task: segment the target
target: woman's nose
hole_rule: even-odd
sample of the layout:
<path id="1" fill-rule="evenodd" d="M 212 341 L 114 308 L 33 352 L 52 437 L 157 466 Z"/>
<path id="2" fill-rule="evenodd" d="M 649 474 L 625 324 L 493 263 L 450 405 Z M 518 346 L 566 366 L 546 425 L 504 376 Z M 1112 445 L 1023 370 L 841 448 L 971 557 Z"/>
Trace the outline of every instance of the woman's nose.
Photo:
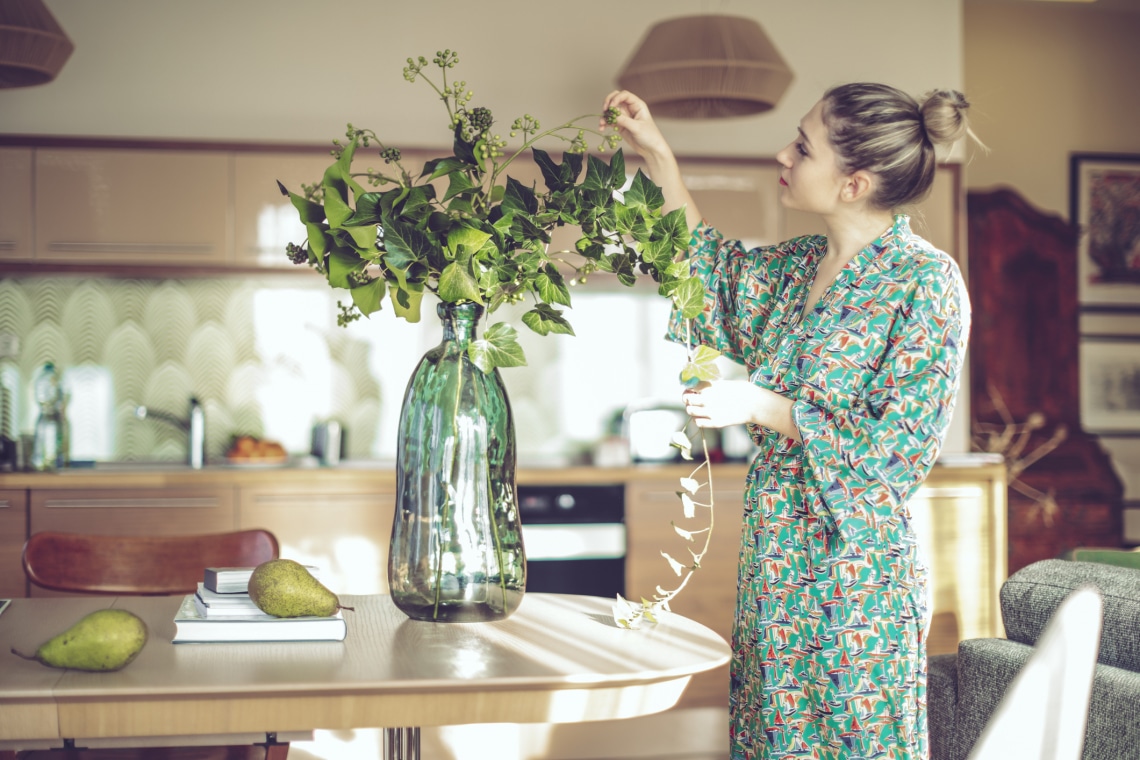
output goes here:
<path id="1" fill-rule="evenodd" d="M 792 144 L 788 144 L 776 154 L 776 158 L 777 162 L 786 168 L 791 168 L 791 152 Z"/>

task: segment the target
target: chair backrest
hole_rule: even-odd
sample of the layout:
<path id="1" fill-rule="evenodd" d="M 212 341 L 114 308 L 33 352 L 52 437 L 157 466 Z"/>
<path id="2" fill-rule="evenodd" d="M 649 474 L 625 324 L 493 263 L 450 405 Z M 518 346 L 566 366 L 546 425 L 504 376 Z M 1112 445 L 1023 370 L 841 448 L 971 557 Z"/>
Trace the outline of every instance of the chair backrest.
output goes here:
<path id="1" fill-rule="evenodd" d="M 24 545 L 23 566 L 28 579 L 38 587 L 59 591 L 99 594 L 135 595 L 164 595 L 194 592 L 207 567 L 251 567 L 278 557 L 279 547 L 276 537 L 267 530 L 254 529 L 233 532 L 179 536 L 132 536 L 86 535 L 55 532 L 39 532 L 32 535 Z"/>

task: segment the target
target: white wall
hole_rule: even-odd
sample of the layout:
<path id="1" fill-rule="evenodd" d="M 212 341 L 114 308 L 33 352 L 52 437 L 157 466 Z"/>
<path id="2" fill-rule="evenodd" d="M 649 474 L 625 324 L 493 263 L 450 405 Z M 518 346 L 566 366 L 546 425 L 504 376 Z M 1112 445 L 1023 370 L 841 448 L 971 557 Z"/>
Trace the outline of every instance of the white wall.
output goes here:
<path id="1" fill-rule="evenodd" d="M 963 78 L 961 0 L 795 0 L 705 0 L 576 0 L 570 4 L 513 0 L 398 2 L 375 0 L 199 0 L 183 3 L 137 0 L 45 0 L 77 48 L 57 80 L 44 86 L 0 91 L 0 133 L 154 137 L 325 143 L 343 134 L 346 122 L 371 127 L 394 144 L 429 146 L 450 143 L 442 108 L 424 84 L 409 85 L 400 74 L 406 58 L 450 48 L 461 52 L 462 64 L 455 70 L 475 92 L 477 102 L 492 109 L 505 132 L 515 117 L 528 113 L 549 124 L 595 111 L 644 31 L 656 20 L 698 12 L 756 17 L 796 74 L 781 106 L 767 114 L 721 121 L 671 124 L 668 131 L 677 150 L 686 154 L 770 156 L 790 140 L 796 123 L 828 85 L 855 79 L 884 80 L 916 94 L 934 87 L 959 87 Z"/>

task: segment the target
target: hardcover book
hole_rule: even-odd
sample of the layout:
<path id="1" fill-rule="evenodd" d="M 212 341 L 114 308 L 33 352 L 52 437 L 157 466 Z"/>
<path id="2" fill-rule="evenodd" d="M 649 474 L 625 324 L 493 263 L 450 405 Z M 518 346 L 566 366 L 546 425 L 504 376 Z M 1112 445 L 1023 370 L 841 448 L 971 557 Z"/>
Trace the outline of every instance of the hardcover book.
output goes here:
<path id="1" fill-rule="evenodd" d="M 258 616 L 202 616 L 196 604 L 196 595 L 186 595 L 174 619 L 176 630 L 172 643 L 202 642 L 343 641 L 348 631 L 340 609 L 333 616 L 319 617 L 278 618 L 263 613 Z"/>
<path id="2" fill-rule="evenodd" d="M 248 593 L 248 582 L 255 567 L 211 567 L 204 570 L 204 587 L 212 592 L 224 594 L 237 593 L 244 594 Z M 305 565 L 310 574 L 319 579 L 317 567 Z"/>

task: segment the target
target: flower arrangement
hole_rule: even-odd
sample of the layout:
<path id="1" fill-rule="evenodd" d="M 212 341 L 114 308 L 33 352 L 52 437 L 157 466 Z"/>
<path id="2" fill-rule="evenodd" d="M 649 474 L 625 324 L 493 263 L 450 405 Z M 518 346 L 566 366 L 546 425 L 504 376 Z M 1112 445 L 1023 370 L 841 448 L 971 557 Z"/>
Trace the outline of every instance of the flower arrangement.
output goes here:
<path id="1" fill-rule="evenodd" d="M 590 113 L 546 129 L 529 114 L 513 120 L 508 136 L 522 139 L 517 149 L 493 129 L 495 120 L 490 109 L 472 104 L 474 95 L 465 82 L 448 78 L 459 60 L 455 51 L 443 50 L 432 59 L 440 79 L 431 78 L 427 58 L 407 59 L 403 78 L 431 86 L 446 109 L 453 147 L 451 154 L 429 160 L 421 167 L 405 167 L 400 149 L 383 141 L 374 131 L 347 125 L 346 142 L 334 141 L 333 161 L 319 182 L 293 193 L 279 183 L 306 227 L 306 241 L 287 246 L 287 255 L 297 265 L 308 265 L 326 277 L 330 287 L 349 291 L 350 303 L 338 303 L 341 326 L 380 310 L 387 296 L 397 316 L 417 323 L 422 299 L 428 291 L 445 303 L 479 303 L 489 315 L 502 305 L 530 301 L 521 321 L 538 335 L 574 333 L 561 308 L 571 304 L 569 286 L 596 272 L 611 273 L 626 287 L 648 275 L 683 318 L 692 320 L 703 308 L 703 286 L 680 257 L 690 240 L 683 208 L 662 215 L 662 190 L 639 170 L 628 184 L 623 153 L 617 148 L 608 162 L 587 153 L 587 133 L 600 137 L 599 152 L 616 147 L 620 137 L 593 129 L 599 116 Z M 704 536 L 704 546 L 687 565 L 662 552 L 681 583 L 670 591 L 659 586 L 653 598 L 634 604 L 619 596 L 613 608 L 616 624 L 635 629 L 644 619 L 653 623 L 688 582 L 708 548 L 712 526 L 711 469 L 706 445 L 704 463 L 682 480 L 679 496 L 687 518 L 699 507 L 709 510 L 709 527 L 694 532 L 673 527 L 687 543 Z M 512 324 L 498 321 L 467 348 L 471 361 L 484 372 L 527 363 Z M 690 385 L 716 377 L 715 352 L 703 347 L 691 350 L 681 381 Z M 546 188 L 523 184 L 506 173 L 509 167 L 529 151 L 541 172 Z M 575 226 L 581 232 L 573 251 L 549 251 L 553 228 Z M 357 171 L 354 164 L 368 148 L 376 149 L 383 168 Z M 536 144 L 544 140 L 560 140 L 566 148 L 558 161 Z M 673 441 L 691 461 L 689 438 L 681 430 Z M 604 120 L 611 125 L 618 115 L 613 108 Z M 710 494 L 706 502 L 697 500 L 702 488 Z"/>
<path id="2" fill-rule="evenodd" d="M 529 114 L 514 120 L 509 135 L 523 139 L 519 148 L 508 150 L 505 138 L 493 131 L 494 117 L 488 108 L 474 105 L 465 81 L 449 81 L 448 75 L 458 62 L 457 53 L 445 49 L 432 59 L 441 76 L 438 82 L 428 76 L 426 58 L 408 59 L 403 74 L 409 82 L 425 81 L 444 103 L 453 140 L 453 154 L 427 161 L 422 168 L 404 167 L 399 148 L 384 143 L 374 131 L 348 125 L 346 145 L 334 140 L 333 161 L 320 182 L 296 194 L 283 187 L 307 228 L 307 241 L 287 248 L 290 259 L 325 274 L 331 287 L 349 290 L 351 304 L 341 304 L 340 325 L 378 311 L 387 294 L 397 316 L 416 323 L 425 291 L 449 303 L 475 302 L 489 314 L 504 304 L 532 300 L 521 321 L 537 334 L 574 333 L 561 308 L 571 303 L 565 269 L 572 269 L 571 283 L 598 271 L 612 273 L 623 285 L 632 286 L 640 274 L 652 277 L 661 293 L 689 318 L 700 312 L 703 287 L 676 258 L 687 246 L 689 234 L 682 209 L 661 215 L 664 199 L 660 189 L 639 170 L 627 188 L 624 157 L 618 149 L 608 163 L 591 154 L 581 177 L 588 132 L 602 137 L 602 151 L 619 139 L 583 125 L 598 115 L 585 115 L 546 130 Z M 514 327 L 504 322 L 492 324 L 470 349 L 470 357 L 483 371 L 526 364 Z M 545 181 L 545 189 L 523 184 L 505 172 L 529 150 Z M 549 252 L 550 231 L 565 224 L 580 228 L 573 264 L 564 252 Z M 354 172 L 353 161 L 370 146 L 376 146 L 385 167 Z M 567 145 L 560 162 L 535 144 L 549 137 Z"/>

